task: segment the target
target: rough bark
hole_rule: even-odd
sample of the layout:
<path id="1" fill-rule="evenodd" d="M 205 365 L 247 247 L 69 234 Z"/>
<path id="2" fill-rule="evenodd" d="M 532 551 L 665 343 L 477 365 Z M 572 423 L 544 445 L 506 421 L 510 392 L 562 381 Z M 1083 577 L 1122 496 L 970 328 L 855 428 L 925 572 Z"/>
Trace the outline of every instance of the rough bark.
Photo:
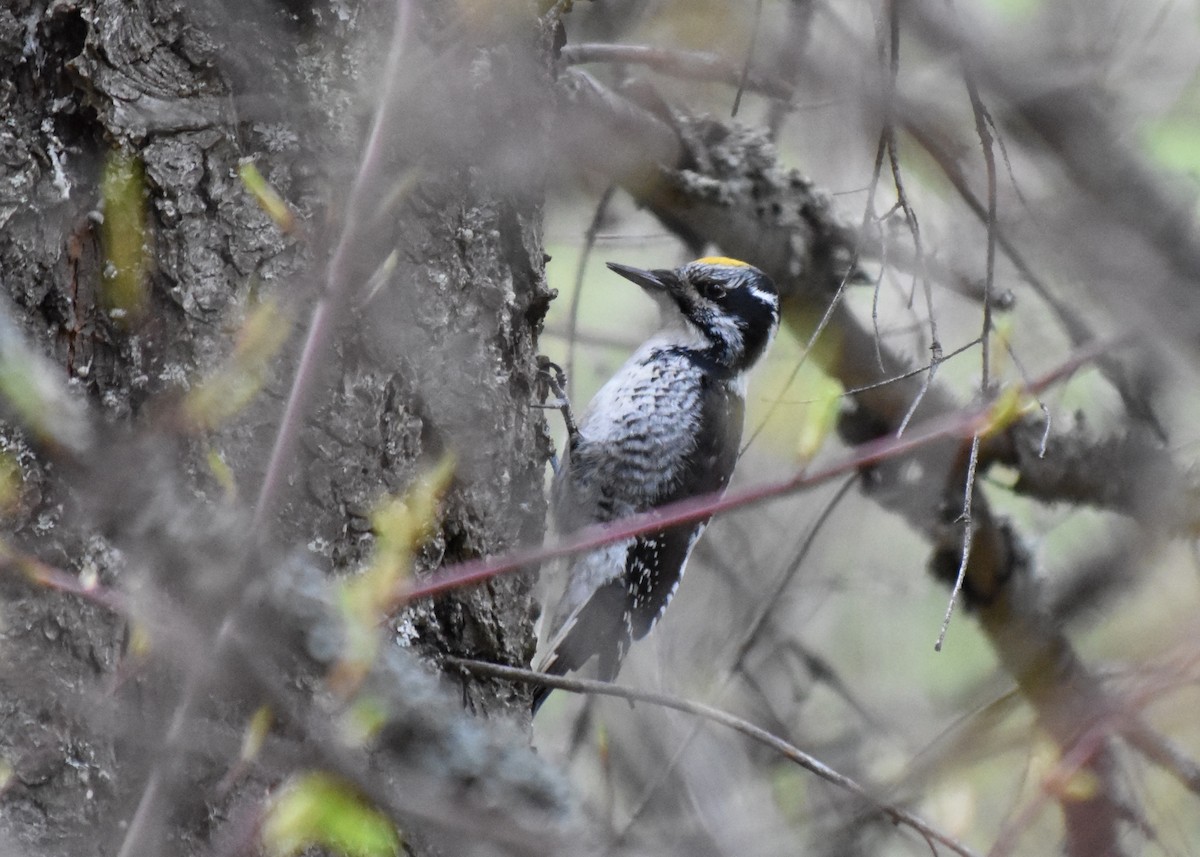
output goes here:
<path id="1" fill-rule="evenodd" d="M 20 500 L 4 519 L 4 542 L 61 570 L 92 576 L 104 587 L 150 586 L 196 622 L 200 638 L 190 660 L 130 647 L 131 618 L 4 573 L 0 664 L 0 754 L 15 770 L 0 806 L 0 847 L 27 854 L 116 853 L 158 753 L 175 752 L 166 734 L 172 713 L 191 712 L 183 685 L 191 679 L 224 703 L 198 705 L 196 734 L 224 754 L 257 692 L 222 697 L 203 670 L 220 666 L 218 628 L 278 562 L 250 545 L 267 541 L 298 552 L 329 574 L 353 573 L 371 552 L 370 509 L 447 453 L 458 461 L 441 524 L 419 560 L 417 573 L 539 539 L 543 523 L 542 474 L 549 446 L 540 412 L 532 409 L 537 333 L 550 295 L 543 278 L 537 157 L 510 159 L 536 137 L 549 42 L 535 17 L 463 34 L 436 3 L 412 4 L 394 144 L 384 154 L 387 176 L 368 199 L 385 213 L 355 237 L 353 289 L 341 297 L 343 324 L 314 391 L 301 442 L 268 533 L 244 532 L 328 253 L 336 241 L 375 97 L 396 10 L 387 4 L 192 3 L 169 0 L 20 3 L 0 10 L 0 277 L 23 336 L 57 364 L 64 380 L 117 430 L 156 439 L 146 456 L 126 433 L 82 473 L 11 422 L 0 426 L 0 449 L 21 466 Z M 534 606 L 527 577 L 516 576 L 411 609 L 397 620 L 401 643 L 423 656 L 444 651 L 522 665 L 531 656 Z M 228 358 L 239 323 L 263 296 L 275 297 L 298 323 L 261 396 L 214 434 L 180 432 L 175 407 L 188 388 Z M 148 311 L 133 321 L 111 317 L 102 300 L 101 171 L 109 151 L 126 151 L 145 168 Z M 188 753 L 170 778 L 193 784 L 155 837 L 188 854 L 204 850 L 243 791 L 218 799 L 214 786 L 231 758 Z M 241 161 L 250 158 L 299 215 L 300 228 L 289 237 L 274 224 L 237 177 Z M 462 679 L 461 691 L 472 710 L 525 719 L 526 690 Z M 317 693 L 320 664 L 297 662 L 283 680 Z M 238 497 L 231 499 L 207 463 L 213 453 L 230 465 Z M 156 501 L 135 486 L 164 484 L 163 505 L 178 517 L 149 515 Z M 365 284 L 394 249 L 395 269 L 368 295 Z M 277 782 L 289 765 L 266 765 L 253 778 L 259 787 Z M 385 744 L 431 740 L 401 732 Z M 176 552 L 146 542 L 178 541 Z"/>

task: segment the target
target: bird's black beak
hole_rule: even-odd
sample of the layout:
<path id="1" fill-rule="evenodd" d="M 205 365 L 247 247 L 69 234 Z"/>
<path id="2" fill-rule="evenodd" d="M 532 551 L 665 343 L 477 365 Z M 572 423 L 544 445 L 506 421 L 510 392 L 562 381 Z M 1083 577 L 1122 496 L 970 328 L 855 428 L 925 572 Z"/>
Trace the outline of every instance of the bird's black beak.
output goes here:
<path id="1" fill-rule="evenodd" d="M 640 269 L 608 261 L 607 267 L 614 272 L 638 285 L 652 293 L 668 290 L 668 285 L 663 276 L 667 271 L 652 271 Z"/>

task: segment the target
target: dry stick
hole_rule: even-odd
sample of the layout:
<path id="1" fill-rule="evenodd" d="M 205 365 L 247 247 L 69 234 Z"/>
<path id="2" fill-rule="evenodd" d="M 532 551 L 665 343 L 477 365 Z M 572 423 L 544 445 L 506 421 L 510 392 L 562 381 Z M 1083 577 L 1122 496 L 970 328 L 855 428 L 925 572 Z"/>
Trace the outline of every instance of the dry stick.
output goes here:
<path id="1" fill-rule="evenodd" d="M 931 287 L 927 273 L 918 219 L 907 197 L 900 167 L 894 120 L 894 98 L 899 66 L 900 39 L 898 10 L 895 0 L 889 0 L 889 76 L 885 96 L 885 123 L 881 138 L 886 141 L 886 148 L 898 205 L 903 212 L 913 240 L 916 265 L 913 272 L 914 289 L 918 278 L 923 287 L 929 321 L 931 358 L 929 371 L 923 378 L 921 386 L 896 431 L 897 437 L 902 435 L 931 388 L 943 357 L 943 351 L 938 334 Z"/>
<path id="2" fill-rule="evenodd" d="M 993 283 L 996 240 L 996 169 L 989 115 L 981 99 L 976 85 L 971 56 L 966 49 L 966 39 L 959 28 L 953 0 L 946 0 L 955 31 L 949 42 L 956 46 L 962 64 L 964 80 L 974 116 L 976 131 L 983 152 L 987 176 L 987 263 L 983 308 L 982 331 L 983 340 L 981 389 L 985 399 L 990 387 L 990 363 L 991 291 Z M 1116 824 L 1119 808 L 1109 794 L 1111 784 L 1108 777 L 1091 762 L 1095 757 L 1110 758 L 1100 740 L 1078 761 L 1078 765 L 1088 765 L 1098 780 L 1092 795 L 1077 802 L 1065 795 L 1059 795 L 1064 820 L 1067 852 L 1073 854 L 1089 853 L 1099 844 L 1097 839 L 1105 839 L 1104 853 L 1114 855 L 1122 853 L 1116 834 Z M 1036 692 L 1031 690 L 1040 720 L 1047 717 L 1045 701 L 1037 702 Z M 1067 744 L 1060 730 L 1051 729 L 1057 743 L 1064 748 Z M 964 562 L 971 543 L 964 539 Z M 969 471 L 967 492 L 973 490 L 969 480 L 973 475 Z M 1087 817 L 1082 817 L 1078 808 L 1082 808 Z M 1103 813 L 1100 817 L 1095 814 L 1097 808 Z M 1098 824 L 1103 826 L 1103 832 L 1097 829 Z"/>
<path id="3" fill-rule="evenodd" d="M 589 526 L 578 531 L 571 537 L 549 545 L 515 551 L 499 557 L 479 559 L 449 567 L 397 594 L 397 608 L 407 601 L 434 596 L 552 559 L 584 552 L 609 543 L 756 504 L 826 482 L 838 476 L 853 472 L 884 459 L 897 457 L 939 440 L 986 433 L 992 418 L 990 406 L 968 411 L 958 411 L 933 420 L 902 438 L 887 436 L 858 445 L 850 455 L 823 468 L 800 472 L 788 479 L 729 492 L 723 496 L 713 493 L 665 505 L 653 511 L 629 517 L 610 524 Z M 1039 378 L 1025 389 L 1029 394 L 1037 394 L 1071 375 L 1081 367 L 1128 341 L 1124 338 L 1101 341 L 1076 352 L 1062 364 Z"/>
<path id="4" fill-rule="evenodd" d="M 573 401 L 574 388 L 576 345 L 579 313 L 584 276 L 589 259 L 596 242 L 600 226 L 609 204 L 615 193 L 616 185 L 610 184 L 603 192 L 598 202 L 591 221 L 585 232 L 585 241 L 577 267 L 572 298 L 570 303 L 566 335 L 568 347 L 565 370 L 567 388 L 566 392 L 568 401 Z"/>
<path id="5" fill-rule="evenodd" d="M 983 152 L 987 179 L 986 258 L 981 338 L 981 397 L 986 399 L 990 389 L 990 335 L 992 327 L 992 294 L 995 264 L 997 195 L 997 176 L 992 136 L 988 124 L 988 114 L 979 94 L 967 58 L 962 56 L 964 81 L 972 108 L 977 135 Z M 937 653 L 941 651 L 957 599 L 964 581 L 969 561 L 974 529 L 971 509 L 979 447 L 979 434 L 973 436 L 967 470 L 962 518 L 964 528 L 959 569 L 942 624 L 934 648 Z M 947 0 L 948 4 L 953 11 L 953 0 Z"/>
<path id="6" fill-rule="evenodd" d="M 927 372 L 930 367 L 928 363 L 900 374 L 892 376 L 873 383 L 861 385 L 847 389 L 837 395 L 836 398 L 843 398 L 883 387 Z M 976 346 L 980 341 L 978 337 L 945 354 L 942 359 L 943 363 Z M 791 404 L 812 404 L 826 401 L 822 399 L 809 399 L 789 402 Z M 1024 374 L 1022 379 L 1027 385 L 1030 379 Z"/>
<path id="7" fill-rule="evenodd" d="M 846 478 L 810 528 L 805 538 L 769 596 L 759 599 L 760 610 L 748 626 L 735 650 L 733 662 L 725 669 L 713 692 L 714 697 L 718 697 L 724 691 L 733 675 L 740 670 L 747 654 L 783 595 L 791 585 L 793 579 L 819 534 L 858 478 L 857 473 Z M 698 722 L 678 745 L 673 754 L 654 781 L 647 785 L 635 807 L 631 810 L 629 819 L 625 827 L 617 836 L 618 840 L 624 838 L 647 807 L 654 794 L 665 784 L 676 768 L 684 753 L 698 734 L 701 726 Z M 853 701 L 848 700 L 856 709 L 858 705 Z"/>
<path id="8" fill-rule="evenodd" d="M 325 286 L 314 310 L 308 333 L 254 509 L 253 526 L 256 531 L 262 530 L 294 453 L 301 423 L 311 395 L 317 367 L 326 354 L 338 320 L 347 307 L 346 293 L 350 285 L 350 267 L 368 194 L 375 189 L 383 162 L 387 131 L 391 125 L 391 110 L 396 84 L 400 79 L 399 64 L 407 38 L 410 6 L 409 0 L 397 0 L 396 17 L 383 77 L 383 89 L 357 173 L 348 198 L 342 231 L 327 270 Z"/>
<path id="9" fill-rule="evenodd" d="M 1072 311 L 1033 270 L 1017 248 L 1006 236 L 993 216 L 990 220 L 989 232 L 1020 275 L 1048 305 L 1068 335 L 1074 348 L 1094 339 L 1094 333 L 1087 324 Z M 910 106 L 903 127 L 933 159 L 936 165 L 979 221 L 989 224 L 987 208 L 976 198 L 956 164 L 956 158 L 942 148 L 927 128 L 912 117 L 920 115 L 918 110 Z M 1124 369 L 1108 354 L 1097 359 L 1098 366 L 1117 391 L 1131 416 L 1147 424 L 1161 439 L 1166 440 L 1167 434 L 1156 414 L 1139 399 L 1126 377 Z M 849 27 L 835 15 L 830 15 L 830 20 L 840 27 L 844 35 L 850 35 Z M 1008 162 L 1003 139 L 997 136 L 995 140 Z M 984 117 L 991 126 L 996 127 L 992 118 L 985 110 Z"/>
<path id="10" fill-rule="evenodd" d="M 859 783 L 835 770 L 781 738 L 743 719 L 711 706 L 669 695 L 599 681 L 553 676 L 529 670 L 446 656 L 443 662 L 476 674 L 537 684 L 571 692 L 611 696 L 635 702 L 643 702 L 701 717 L 733 730 L 771 748 L 784 757 L 829 782 L 868 802 L 895 824 L 908 826 L 925 837 L 944 846 L 962 857 L 979 857 L 976 852 L 904 809 L 878 801 Z"/>
<path id="11" fill-rule="evenodd" d="M 621 45 L 590 43 L 564 46 L 561 56 L 564 62 L 571 65 L 595 62 L 636 64 L 645 66 L 664 74 L 696 80 L 719 82 L 734 86 L 741 85 L 745 88 L 776 99 L 787 100 L 793 96 L 794 88 L 790 83 L 752 71 L 745 75 L 745 80 L 742 84 L 743 71 L 726 59 L 712 53 L 663 49 L 639 45 Z"/>
<path id="12" fill-rule="evenodd" d="M 993 223 L 997 245 L 1021 277 L 1049 307 L 1067 335 L 1072 345 L 1077 347 L 1094 338 L 1094 332 L 1056 295 L 1050 287 L 1035 271 L 997 223 Z M 951 154 L 945 151 L 928 133 L 926 128 L 911 120 L 905 123 L 905 130 L 929 156 L 971 212 L 982 222 L 987 222 L 987 208 L 974 194 Z M 1124 371 L 1109 354 L 1097 359 L 1097 365 L 1117 391 L 1130 414 L 1145 421 L 1159 437 L 1165 439 L 1166 433 L 1156 416 L 1140 405 L 1124 376 Z M 995 139 L 1003 146 L 1001 138 Z"/>
<path id="13" fill-rule="evenodd" d="M 740 106 L 741 100 L 749 78 L 762 16 L 763 0 L 757 0 L 751 35 L 731 112 L 731 117 L 736 119 Z"/>
<path id="14" fill-rule="evenodd" d="M 739 457 L 756 441 L 782 402 L 784 396 L 795 381 L 810 355 L 819 337 L 827 327 L 846 290 L 847 285 L 857 266 L 860 256 L 861 236 L 865 235 L 867 227 L 873 218 L 874 200 L 878 182 L 882 170 L 883 142 L 881 137 L 866 201 L 859 236 L 855 243 L 853 254 L 848 266 L 816 327 L 806 342 L 803 352 L 776 398 L 739 452 Z M 882 369 L 882 356 L 880 362 Z"/>
<path id="15" fill-rule="evenodd" d="M 860 235 L 865 236 L 866 230 L 874 211 L 875 200 L 886 150 L 886 129 L 891 121 L 891 99 L 894 92 L 893 86 L 884 85 L 885 110 L 883 126 L 880 130 L 864 211 Z M 876 359 L 881 372 L 887 372 L 882 353 L 878 311 L 878 301 L 885 268 L 888 242 L 881 239 L 882 252 L 885 262 L 881 267 L 874 284 L 871 315 Z M 884 60 L 882 35 L 878 39 L 878 46 L 880 65 Z M 857 263 L 860 242 L 856 241 L 853 264 Z"/>
<path id="16" fill-rule="evenodd" d="M 878 138 L 871 179 L 868 189 L 867 211 L 873 211 L 876 192 L 887 145 L 886 132 L 893 119 L 893 102 L 895 90 L 895 71 L 890 75 L 884 77 L 881 86 L 883 97 L 883 120 Z M 887 372 L 882 353 L 878 309 L 883 279 L 886 268 L 886 260 L 889 241 L 881 239 L 881 266 L 878 275 L 875 279 L 872 296 L 871 317 L 876 360 L 881 372 Z M 876 49 L 879 65 L 883 67 L 887 65 L 881 21 L 876 17 Z M 894 206 L 885 216 L 890 216 Z"/>
<path id="17" fill-rule="evenodd" d="M 964 526 L 958 571 L 934 648 L 937 653 L 941 651 L 958 596 L 964 583 L 969 560 L 971 544 L 974 534 L 972 515 L 972 501 L 975 485 L 975 479 L 980 441 L 980 433 L 973 433 L 965 483 L 963 510 L 961 517 Z"/>

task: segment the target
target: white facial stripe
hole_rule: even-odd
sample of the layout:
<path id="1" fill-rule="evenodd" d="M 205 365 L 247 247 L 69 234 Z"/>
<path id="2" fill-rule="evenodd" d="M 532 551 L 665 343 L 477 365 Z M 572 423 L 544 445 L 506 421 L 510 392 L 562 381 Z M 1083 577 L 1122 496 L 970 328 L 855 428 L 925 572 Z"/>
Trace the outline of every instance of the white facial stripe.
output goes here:
<path id="1" fill-rule="evenodd" d="M 777 314 L 778 310 L 778 298 L 775 294 L 762 290 L 751 282 L 746 284 L 746 287 L 755 297 L 766 305 L 771 307 Z"/>

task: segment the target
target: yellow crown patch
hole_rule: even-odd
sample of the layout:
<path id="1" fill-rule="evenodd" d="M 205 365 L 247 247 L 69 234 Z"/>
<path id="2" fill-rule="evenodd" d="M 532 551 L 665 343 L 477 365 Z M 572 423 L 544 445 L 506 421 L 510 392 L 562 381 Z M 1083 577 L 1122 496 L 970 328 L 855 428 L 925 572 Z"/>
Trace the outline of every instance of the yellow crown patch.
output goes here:
<path id="1" fill-rule="evenodd" d="M 718 265 L 736 267 L 750 267 L 749 264 L 743 261 L 727 257 L 714 256 L 716 257 L 704 257 L 696 260 L 696 263 L 703 264 Z"/>

